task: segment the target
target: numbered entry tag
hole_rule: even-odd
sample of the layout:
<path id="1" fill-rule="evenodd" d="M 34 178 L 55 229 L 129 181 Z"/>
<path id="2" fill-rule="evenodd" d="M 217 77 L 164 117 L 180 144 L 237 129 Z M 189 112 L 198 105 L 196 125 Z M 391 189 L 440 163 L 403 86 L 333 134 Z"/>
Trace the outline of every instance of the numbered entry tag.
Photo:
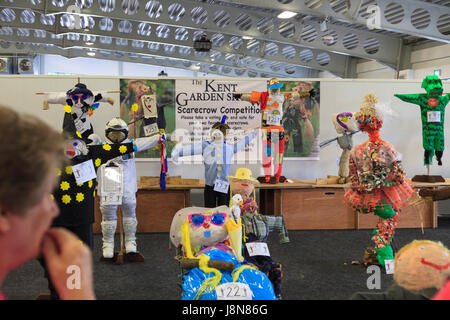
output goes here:
<path id="1" fill-rule="evenodd" d="M 157 117 L 158 113 L 157 112 L 157 108 L 156 95 L 143 95 L 141 98 L 141 102 L 143 106 L 144 114 L 144 118 L 153 118 Z"/>
<path id="2" fill-rule="evenodd" d="M 216 287 L 217 300 L 252 300 L 253 294 L 248 284 L 235 282 L 231 282 L 229 283 L 225 283 L 220 285 Z"/>
<path id="3" fill-rule="evenodd" d="M 214 185 L 214 191 L 216 191 L 222 193 L 228 193 L 229 183 L 228 181 L 220 179 L 216 179 Z"/>
<path id="4" fill-rule="evenodd" d="M 267 243 L 261 242 L 249 242 L 251 243 L 246 243 L 246 247 L 248 252 L 250 256 L 269 256 L 270 258 L 270 253 L 268 248 Z"/>
<path id="5" fill-rule="evenodd" d="M 152 123 L 154 124 L 150 124 L 143 127 L 144 128 L 144 132 L 145 136 L 151 136 L 155 134 L 159 133 L 159 129 L 157 123 Z"/>
<path id="6" fill-rule="evenodd" d="M 441 122 L 441 112 L 439 111 L 428 111 L 427 114 L 427 122 Z"/>
<path id="7" fill-rule="evenodd" d="M 73 121 L 77 130 L 80 134 L 82 134 L 86 131 L 90 129 L 90 121 L 86 118 L 88 117 L 87 114 L 84 114 Z"/>
<path id="8" fill-rule="evenodd" d="M 279 126 L 281 123 L 281 115 L 277 114 L 268 114 L 267 121 L 267 125 L 275 126 Z"/>
<path id="9" fill-rule="evenodd" d="M 387 274 L 394 274 L 394 260 L 385 260 L 386 275 Z"/>
<path id="10" fill-rule="evenodd" d="M 95 179 L 97 177 L 92 160 L 88 160 L 86 161 L 81 163 L 73 166 L 72 167 L 73 174 L 76 180 L 76 184 L 81 184 L 89 181 Z"/>

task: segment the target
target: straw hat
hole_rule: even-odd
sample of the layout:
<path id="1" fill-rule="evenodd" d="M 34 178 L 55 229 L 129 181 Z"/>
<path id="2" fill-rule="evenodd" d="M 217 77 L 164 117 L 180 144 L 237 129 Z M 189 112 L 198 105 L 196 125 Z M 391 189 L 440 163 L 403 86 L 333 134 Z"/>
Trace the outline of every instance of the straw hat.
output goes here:
<path id="1" fill-rule="evenodd" d="M 229 179 L 246 180 L 254 183 L 258 183 L 260 182 L 256 179 L 252 177 L 252 172 L 250 169 L 244 168 L 238 168 L 236 172 L 235 176 L 227 176 L 228 180 Z"/>

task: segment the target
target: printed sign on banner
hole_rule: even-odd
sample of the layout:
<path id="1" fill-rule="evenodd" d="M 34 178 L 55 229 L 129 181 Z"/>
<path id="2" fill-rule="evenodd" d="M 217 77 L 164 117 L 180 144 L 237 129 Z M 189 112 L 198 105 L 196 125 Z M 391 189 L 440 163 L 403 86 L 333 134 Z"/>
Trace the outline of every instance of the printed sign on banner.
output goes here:
<path id="1" fill-rule="evenodd" d="M 231 129 L 227 137 L 227 142 L 232 144 L 237 142 L 251 132 L 243 130 L 259 127 L 261 123 L 261 112 L 259 106 L 246 101 L 234 100 L 233 93 L 241 92 L 262 91 L 267 91 L 267 84 L 266 80 L 250 80 L 214 79 L 181 79 L 176 81 L 175 88 L 176 94 L 175 104 L 176 110 L 175 114 L 176 118 L 177 138 L 179 142 L 184 144 L 199 143 L 206 140 L 210 140 L 210 132 L 211 128 L 215 123 L 220 122 L 223 116 L 227 116 L 226 123 Z M 249 146 L 248 156 L 243 149 L 236 155 L 237 163 L 245 159 L 256 163 L 258 154 L 257 139 L 254 139 Z M 202 162 L 202 155 L 191 157 L 185 157 L 180 161 L 189 161 Z"/>

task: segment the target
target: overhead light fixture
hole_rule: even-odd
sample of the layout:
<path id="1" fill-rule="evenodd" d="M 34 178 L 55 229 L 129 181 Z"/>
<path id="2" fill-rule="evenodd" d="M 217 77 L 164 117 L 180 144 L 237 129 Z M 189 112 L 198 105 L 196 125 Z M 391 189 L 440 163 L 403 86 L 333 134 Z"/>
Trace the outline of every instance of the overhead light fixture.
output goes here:
<path id="1" fill-rule="evenodd" d="M 288 19 L 292 18 L 298 14 L 296 12 L 288 11 L 284 11 L 279 14 L 278 14 L 277 18 L 282 19 Z"/>
<path id="2" fill-rule="evenodd" d="M 193 47 L 195 51 L 200 52 L 208 52 L 211 50 L 212 44 L 212 43 L 208 38 L 206 34 L 203 34 L 200 38 L 200 39 L 194 41 Z"/>
<path id="3" fill-rule="evenodd" d="M 251 40 L 254 38 L 250 36 L 243 36 L 242 39 L 247 40 Z"/>
<path id="4" fill-rule="evenodd" d="M 93 51 L 88 51 L 87 54 L 89 56 L 94 56 L 97 54 Z"/>
<path id="5" fill-rule="evenodd" d="M 86 45 L 91 46 L 95 44 L 92 42 L 85 42 Z"/>

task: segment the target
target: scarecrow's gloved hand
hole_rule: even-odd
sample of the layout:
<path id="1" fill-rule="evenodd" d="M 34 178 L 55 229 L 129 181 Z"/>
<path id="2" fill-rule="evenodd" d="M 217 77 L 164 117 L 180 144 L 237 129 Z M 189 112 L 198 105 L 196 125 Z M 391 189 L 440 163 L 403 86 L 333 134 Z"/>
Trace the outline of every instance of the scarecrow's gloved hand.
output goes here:
<path id="1" fill-rule="evenodd" d="M 72 99 L 68 98 L 70 99 L 66 99 L 67 106 L 68 104 L 71 108 L 73 106 L 73 102 Z"/>
<path id="2" fill-rule="evenodd" d="M 100 100 L 104 98 L 102 96 L 99 92 L 94 98 L 94 102 L 100 101 Z"/>
<path id="3" fill-rule="evenodd" d="M 309 91 L 310 97 L 315 97 L 316 95 L 316 91 L 313 89 L 312 89 Z"/>
<path id="4" fill-rule="evenodd" d="M 234 93 L 232 94 L 234 99 L 236 100 L 240 100 L 242 96 L 242 93 Z"/>

